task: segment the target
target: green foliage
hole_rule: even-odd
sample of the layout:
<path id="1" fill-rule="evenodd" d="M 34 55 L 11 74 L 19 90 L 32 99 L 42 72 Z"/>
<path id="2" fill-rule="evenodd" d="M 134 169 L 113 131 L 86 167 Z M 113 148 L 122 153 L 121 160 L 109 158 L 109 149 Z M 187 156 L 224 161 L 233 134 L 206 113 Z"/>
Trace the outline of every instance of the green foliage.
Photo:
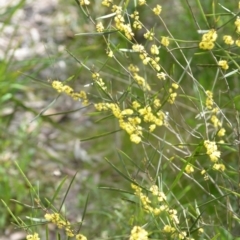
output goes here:
<path id="1" fill-rule="evenodd" d="M 30 240 L 38 239 L 37 232 L 42 239 L 49 239 L 50 225 L 55 226 L 53 235 L 58 239 L 136 239 L 237 239 L 240 235 L 238 228 L 240 195 L 239 188 L 239 145 L 240 137 L 239 114 L 239 91 L 238 70 L 240 22 L 238 5 L 221 1 L 173 1 L 174 8 L 170 3 L 154 1 L 120 1 L 112 3 L 107 1 L 87 1 L 80 0 L 75 7 L 79 9 L 79 24 L 88 24 L 75 38 L 82 42 L 80 47 L 76 42 L 69 46 L 67 62 L 81 65 L 80 69 L 73 66 L 67 79 L 51 80 L 45 84 L 51 92 L 50 85 L 57 91 L 56 96 L 34 119 L 40 123 L 48 123 L 52 128 L 67 132 L 71 138 L 80 138 L 82 143 L 89 142 L 92 159 L 84 162 L 68 181 L 66 177 L 59 181 L 55 190 L 43 190 L 37 186 L 29 168 L 32 157 L 38 155 L 39 149 L 34 146 L 34 141 L 25 145 L 29 136 L 25 134 L 26 128 L 24 124 L 13 134 L 13 140 L 2 133 L 2 152 L 11 150 L 17 152 L 16 160 L 21 159 L 16 165 L 22 176 L 22 181 L 9 180 L 7 172 L 13 165 L 7 161 L 1 166 L 0 170 L 3 175 L 1 197 L 3 205 L 8 211 L 1 216 L 2 227 L 10 216 L 16 225 L 26 231 Z M 52 114 L 43 116 L 45 111 L 65 95 L 75 100 L 80 100 L 79 109 L 88 111 L 92 125 L 77 128 L 79 124 L 66 128 L 60 123 L 52 121 Z M 9 70 L 11 60 L 4 60 L 0 71 L 12 81 L 1 80 L 1 93 L 0 103 L 4 106 L 9 103 L 12 109 L 20 108 L 33 113 L 37 112 L 27 106 L 15 95 L 20 89 L 22 94 L 28 89 L 22 84 L 15 81 L 19 74 Z M 76 211 L 68 213 L 69 196 L 76 198 L 81 210 L 80 219 L 74 219 Z M 15 116 L 15 110 L 0 119 L 3 129 L 9 128 Z M 75 184 L 83 184 L 81 191 L 71 195 Z M 90 90 L 80 87 L 79 78 L 84 79 L 81 84 L 93 84 Z M 26 220 L 20 217 L 25 208 L 30 216 Z M 76 109 L 70 109 L 56 114 L 70 115 Z M 84 170 L 88 173 L 86 178 L 82 177 L 78 183 L 78 175 L 84 174 Z M 30 192 L 31 199 L 23 195 L 27 188 Z M 41 129 L 37 129 L 31 139 L 35 139 Z M 60 164 L 61 160 L 49 156 L 50 160 L 54 160 Z M 70 161 L 62 164 L 65 168 L 71 165 Z M 10 198 L 18 199 L 14 203 L 10 202 Z M 41 230 L 42 225 L 46 226 L 46 232 Z M 26 63 L 25 69 L 33 68 Z M 11 189 L 19 189 L 17 193 Z"/>

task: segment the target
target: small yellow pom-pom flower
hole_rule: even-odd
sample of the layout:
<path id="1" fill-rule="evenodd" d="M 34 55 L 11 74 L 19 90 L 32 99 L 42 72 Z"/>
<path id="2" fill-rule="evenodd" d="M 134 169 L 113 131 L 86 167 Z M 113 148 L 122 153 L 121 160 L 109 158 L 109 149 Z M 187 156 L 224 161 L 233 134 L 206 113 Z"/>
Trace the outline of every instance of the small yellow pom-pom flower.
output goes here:
<path id="1" fill-rule="evenodd" d="M 239 48 L 240 46 L 240 40 L 239 39 L 235 41 L 235 43 Z"/>
<path id="2" fill-rule="evenodd" d="M 153 32 L 148 31 L 144 34 L 144 38 L 149 40 L 153 40 L 154 34 Z"/>
<path id="3" fill-rule="evenodd" d="M 163 229 L 164 232 L 169 233 L 174 232 L 177 230 L 169 225 L 165 225 Z"/>
<path id="4" fill-rule="evenodd" d="M 137 101 L 133 101 L 132 104 L 133 108 L 136 110 L 141 106 Z"/>
<path id="5" fill-rule="evenodd" d="M 143 45 L 139 44 L 134 44 L 132 47 L 132 49 L 136 52 L 144 52 L 144 50 L 145 50 Z"/>
<path id="6" fill-rule="evenodd" d="M 134 226 L 132 230 L 131 229 L 131 234 L 129 240 L 148 240 L 148 232 L 144 229 L 139 226 Z"/>
<path id="7" fill-rule="evenodd" d="M 168 47 L 169 43 L 170 43 L 168 37 L 162 37 L 161 44 L 166 47 Z"/>
<path id="8" fill-rule="evenodd" d="M 141 142 L 141 136 L 140 138 L 137 134 L 134 134 L 130 135 L 130 139 L 132 143 L 133 142 L 137 144 Z"/>
<path id="9" fill-rule="evenodd" d="M 159 50 L 157 46 L 157 45 L 154 44 L 152 45 L 150 50 L 153 55 L 158 55 L 159 54 Z"/>
<path id="10" fill-rule="evenodd" d="M 187 165 L 185 168 L 186 173 L 190 174 L 190 173 L 194 172 L 194 167 L 193 169 L 192 165 L 188 164 Z"/>
<path id="11" fill-rule="evenodd" d="M 103 0 L 102 3 L 103 6 L 110 7 L 110 5 L 112 2 L 112 0 Z"/>
<path id="12" fill-rule="evenodd" d="M 89 5 L 90 3 L 90 1 L 88 0 L 80 0 L 79 3 L 80 1 L 80 5 L 84 6 L 85 5 Z"/>
<path id="13" fill-rule="evenodd" d="M 146 0 L 138 0 L 138 3 L 140 6 L 146 4 Z"/>
<path id="14" fill-rule="evenodd" d="M 162 7 L 159 5 L 157 5 L 154 9 L 153 7 L 153 11 L 155 15 L 160 15 L 161 11 L 162 11 Z"/>
<path id="15" fill-rule="evenodd" d="M 187 235 L 187 233 L 183 231 L 184 232 L 179 233 L 178 235 L 178 239 L 187 239 L 185 238 Z"/>
<path id="16" fill-rule="evenodd" d="M 38 233 L 33 233 L 35 234 L 29 235 L 26 236 L 26 240 L 40 240 L 39 235 L 38 237 Z"/>
<path id="17" fill-rule="evenodd" d="M 96 28 L 97 32 L 103 32 L 104 28 L 103 24 L 101 23 L 103 22 L 100 22 L 96 24 Z"/>
<path id="18" fill-rule="evenodd" d="M 218 131 L 217 135 L 220 137 L 224 136 L 226 131 L 224 128 L 222 128 Z"/>
<path id="19" fill-rule="evenodd" d="M 229 45 L 233 45 L 234 43 L 234 39 L 233 41 L 232 36 L 228 35 L 224 35 L 226 36 L 223 36 L 223 41 L 224 39 L 225 44 Z"/>
<path id="20" fill-rule="evenodd" d="M 111 58 L 114 56 L 113 51 L 111 50 L 107 50 L 107 56 Z"/>
<path id="21" fill-rule="evenodd" d="M 203 42 L 205 41 L 199 43 L 199 48 L 205 50 L 207 49 L 207 42 Z"/>
<path id="22" fill-rule="evenodd" d="M 173 83 L 172 86 L 173 88 L 178 89 L 179 87 L 179 85 L 175 83 Z"/>
<path id="23" fill-rule="evenodd" d="M 77 234 L 76 236 L 76 240 L 87 240 L 87 239 L 84 235 L 80 234 Z"/>
<path id="24" fill-rule="evenodd" d="M 240 27 L 240 17 L 237 17 L 237 18 L 234 23 L 237 28 Z"/>
<path id="25" fill-rule="evenodd" d="M 208 140 L 205 140 L 204 143 L 205 148 L 206 146 L 207 151 L 207 155 L 209 155 L 210 160 L 215 163 L 217 162 L 221 155 L 221 153 L 222 152 L 218 151 L 217 146 L 215 142 L 212 142 Z"/>
<path id="26" fill-rule="evenodd" d="M 229 67 L 226 60 L 220 60 L 218 63 L 218 64 L 223 70 L 227 70 Z"/>
<path id="27" fill-rule="evenodd" d="M 151 124 L 149 127 L 149 131 L 152 132 L 155 130 L 156 126 L 156 124 Z"/>
<path id="28" fill-rule="evenodd" d="M 199 228 L 198 230 L 198 234 L 200 234 L 204 233 L 204 229 L 203 228 Z"/>
<path id="29" fill-rule="evenodd" d="M 158 79 L 162 80 L 166 80 L 166 76 L 168 76 L 163 72 L 157 74 Z"/>
<path id="30" fill-rule="evenodd" d="M 213 169 L 219 171 L 223 172 L 224 170 L 225 172 L 225 165 L 224 164 L 220 164 L 216 163 L 213 165 Z"/>

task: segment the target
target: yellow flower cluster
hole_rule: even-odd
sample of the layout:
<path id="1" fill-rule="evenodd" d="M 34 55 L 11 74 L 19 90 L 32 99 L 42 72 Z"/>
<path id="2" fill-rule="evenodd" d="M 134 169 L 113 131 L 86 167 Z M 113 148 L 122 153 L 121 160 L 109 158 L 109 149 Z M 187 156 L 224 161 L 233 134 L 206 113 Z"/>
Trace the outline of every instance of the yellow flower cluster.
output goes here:
<path id="1" fill-rule="evenodd" d="M 174 239 L 180 239 L 193 240 L 195 239 L 191 238 L 186 237 L 187 235 L 188 234 L 184 231 L 178 232 L 175 230 L 177 229 L 169 225 L 165 225 L 163 229 L 163 232 L 170 234 L 171 234 L 171 238 Z"/>
<path id="2" fill-rule="evenodd" d="M 153 10 L 154 14 L 156 15 L 160 15 L 161 11 L 162 11 L 162 7 L 160 5 L 156 5 L 155 9 L 154 7 Z"/>
<path id="3" fill-rule="evenodd" d="M 116 13 L 116 16 L 114 18 L 115 25 L 117 29 L 124 33 L 126 37 L 130 40 L 132 40 L 132 39 L 134 35 L 134 34 L 130 25 L 131 24 L 125 24 L 125 20 L 123 16 L 122 15 L 122 8 L 121 6 L 113 5 L 112 10 L 112 11 Z"/>
<path id="4" fill-rule="evenodd" d="M 231 37 L 233 36 L 228 35 L 224 35 L 223 38 L 223 39 L 225 43 L 225 44 L 229 45 L 233 45 L 235 43 L 239 48 L 240 46 L 240 39 L 238 39 L 234 41 L 235 40 Z M 234 23 L 236 27 L 236 33 L 239 34 L 240 32 L 240 18 L 238 17 L 237 17 Z"/>
<path id="5" fill-rule="evenodd" d="M 70 237 L 75 237 L 76 240 L 87 240 L 87 239 L 84 235 L 80 234 L 75 235 L 72 229 L 71 228 L 70 222 L 65 219 L 62 219 L 62 218 L 59 213 L 55 213 L 49 214 L 51 213 L 46 213 L 44 217 L 45 217 L 46 220 L 54 224 L 60 229 L 64 229 L 67 236 Z"/>
<path id="6" fill-rule="evenodd" d="M 146 0 L 138 0 L 138 3 L 141 7 L 141 5 L 145 5 L 146 4 Z"/>
<path id="7" fill-rule="evenodd" d="M 107 91 L 107 87 L 105 83 L 104 84 L 102 77 L 101 79 L 99 73 L 93 73 L 92 76 L 92 78 L 94 81 L 102 90 Z"/>
<path id="8" fill-rule="evenodd" d="M 85 5 L 90 5 L 90 1 L 88 0 L 79 0 L 80 4 L 80 5 L 84 6 Z"/>
<path id="9" fill-rule="evenodd" d="M 229 68 L 228 64 L 226 60 L 221 60 L 219 61 L 218 62 L 218 66 L 220 66 L 223 70 L 227 70 Z"/>
<path id="10" fill-rule="evenodd" d="M 204 143 L 204 145 L 207 150 L 207 152 L 206 152 L 209 156 L 211 161 L 215 163 L 216 162 L 217 162 L 220 157 L 221 153 L 222 152 L 218 151 L 217 146 L 215 142 L 212 142 L 208 140 L 205 140 Z"/>
<path id="11" fill-rule="evenodd" d="M 222 124 L 216 115 L 212 115 L 210 121 L 211 119 L 211 123 L 212 122 L 214 127 L 217 128 L 222 126 Z"/>
<path id="12" fill-rule="evenodd" d="M 160 191 L 157 185 L 152 185 L 149 189 L 149 190 L 151 194 L 152 195 L 151 200 L 142 192 L 142 188 L 134 184 L 131 184 L 132 189 L 134 190 L 134 194 L 138 197 L 139 197 L 141 204 L 144 210 L 148 213 L 154 214 L 155 216 L 160 214 L 164 212 L 168 217 L 168 223 L 172 223 L 172 226 L 166 224 L 163 228 L 163 232 L 168 233 L 169 233 L 172 239 L 179 239 L 194 240 L 193 238 L 189 238 L 187 237 L 187 233 L 184 231 L 179 231 L 179 229 L 175 226 L 179 224 L 179 220 L 177 215 L 177 211 L 174 209 L 170 209 L 166 203 L 167 199 L 164 193 Z M 135 226 L 132 231 L 130 239 L 134 240 L 135 239 L 148 239 L 147 236 L 147 230 L 141 231 L 142 227 Z M 143 238 L 137 238 L 137 232 L 139 233 L 138 237 L 140 237 L 140 233 L 142 233 Z M 158 207 L 153 207 L 154 203 L 157 205 L 162 204 Z M 157 203 L 153 201 L 157 198 Z"/>
<path id="13" fill-rule="evenodd" d="M 166 80 L 166 76 L 168 76 L 163 72 L 159 72 L 161 73 L 157 73 L 157 78 L 161 80 Z"/>
<path id="14" fill-rule="evenodd" d="M 146 90 L 150 91 L 151 89 L 150 87 L 145 80 L 145 79 L 136 73 L 134 73 L 133 76 L 133 78 L 137 83 L 141 88 L 142 86 L 142 88 L 145 92 Z"/>
<path id="15" fill-rule="evenodd" d="M 223 172 L 224 170 L 225 172 L 225 165 L 220 163 L 215 163 L 212 168 L 215 170 Z"/>
<path id="16" fill-rule="evenodd" d="M 130 64 L 128 68 L 129 70 L 132 74 L 133 78 L 136 82 L 144 91 L 146 90 L 150 91 L 151 89 L 147 82 L 146 82 L 144 78 L 137 74 L 139 73 L 136 72 L 139 72 L 139 68 L 138 67 L 133 65 L 134 64 Z"/>
<path id="17" fill-rule="evenodd" d="M 87 95 L 85 91 L 80 91 L 79 93 L 75 92 L 74 91 L 70 86 L 66 85 L 65 86 L 62 82 L 55 80 L 52 83 L 52 87 L 58 91 L 59 93 L 63 92 L 70 96 L 71 97 L 75 100 L 79 100 L 79 99 L 83 101 L 83 105 L 87 105 L 88 103 Z"/>
<path id="18" fill-rule="evenodd" d="M 133 110 L 131 109 L 126 109 L 122 111 L 120 109 L 118 105 L 113 103 L 107 104 L 109 103 L 97 103 L 99 104 L 95 104 L 95 108 L 99 111 L 102 111 L 111 110 L 113 114 L 119 121 L 119 126 L 124 130 L 130 135 L 130 140 L 135 143 L 139 143 L 141 140 L 142 132 L 142 128 L 139 124 L 141 123 L 141 119 L 138 117 L 131 117 L 129 116 L 133 114 Z"/>
<path id="19" fill-rule="evenodd" d="M 174 209 L 169 209 L 169 208 L 165 202 L 166 202 L 166 195 L 161 191 L 159 189 L 157 185 L 152 185 L 149 189 L 150 193 L 151 192 L 153 200 L 154 200 L 155 197 L 157 200 L 157 204 L 158 206 L 160 202 L 161 204 L 161 206 L 156 207 L 152 206 L 155 204 L 142 192 L 142 189 L 138 186 L 134 184 L 131 184 L 132 190 L 133 188 L 135 192 L 134 192 L 136 196 L 138 196 L 141 202 L 143 208 L 147 213 L 151 213 L 155 215 L 158 215 L 164 212 L 168 213 L 169 218 L 176 224 L 179 224 L 178 216 L 177 215 L 177 211 Z"/>
<path id="20" fill-rule="evenodd" d="M 53 214 L 46 213 L 48 214 L 44 214 L 46 215 L 44 216 L 47 221 L 51 222 L 56 225 L 59 229 L 64 229 L 67 235 L 67 236 L 72 237 L 74 236 L 73 230 L 71 229 L 70 222 L 66 220 L 63 220 L 60 215 L 61 214 L 55 213 L 51 213 Z"/>
<path id="21" fill-rule="evenodd" d="M 213 93 L 210 91 L 208 90 L 205 92 L 207 96 L 205 104 L 207 108 L 208 109 L 212 109 L 214 103 L 213 98 Z"/>
<path id="22" fill-rule="evenodd" d="M 169 39 L 170 38 L 163 36 L 161 40 L 161 44 L 166 47 L 168 47 L 170 43 L 169 40 Z"/>
<path id="23" fill-rule="evenodd" d="M 78 234 L 75 236 L 76 240 L 87 240 L 87 239 L 84 235 L 80 234 Z"/>
<path id="24" fill-rule="evenodd" d="M 26 240 L 40 240 L 39 235 L 38 237 L 38 233 L 33 233 L 35 234 L 31 234 L 26 236 Z"/>
<path id="25" fill-rule="evenodd" d="M 150 31 L 148 31 L 143 35 L 145 39 L 152 41 L 154 37 L 154 32 Z"/>
<path id="26" fill-rule="evenodd" d="M 220 158 L 221 153 L 222 152 L 218 151 L 217 146 L 215 142 L 212 142 L 208 140 L 205 140 L 204 142 L 204 146 L 205 146 L 207 150 L 207 154 L 209 155 L 211 161 L 215 163 L 214 164 L 212 168 L 215 170 L 222 171 L 226 170 L 225 169 L 225 165 L 220 163 L 218 163 L 219 158 Z"/>
<path id="27" fill-rule="evenodd" d="M 135 143 L 137 144 L 141 142 L 142 131 L 142 127 L 139 124 L 141 123 L 141 119 L 138 117 L 132 117 L 130 116 L 134 113 L 132 109 L 126 109 L 122 111 L 121 110 L 117 104 L 113 103 L 98 103 L 94 105 L 97 111 L 106 111 L 110 110 L 114 116 L 118 119 L 120 128 L 121 128 L 127 132 L 130 136 L 130 140 Z"/>
<path id="28" fill-rule="evenodd" d="M 213 29 L 211 29 L 211 30 L 204 34 L 203 33 L 202 40 L 199 44 L 199 48 L 205 50 L 210 50 L 214 48 L 214 42 L 215 42 L 217 38 L 217 34 L 215 30 Z"/>
<path id="29" fill-rule="evenodd" d="M 223 39 L 225 43 L 225 44 L 229 45 L 233 45 L 234 44 L 234 40 L 233 40 L 232 36 L 228 35 L 224 35 L 223 38 Z"/>
<path id="30" fill-rule="evenodd" d="M 225 136 L 226 130 L 224 128 L 220 128 L 220 131 L 219 129 L 217 134 L 220 138 L 221 137 Z"/>
<path id="31" fill-rule="evenodd" d="M 146 50 L 145 49 L 141 44 L 134 44 L 133 43 L 132 48 L 134 52 L 139 52 L 139 56 L 142 61 L 144 65 L 150 64 L 156 71 L 160 71 L 161 68 L 159 64 L 157 63 L 161 60 L 160 59 L 159 57 L 150 57 Z M 152 55 L 159 53 L 158 50 L 158 48 L 154 46 L 152 46 L 154 47 L 150 50 L 154 52 L 154 54 Z M 156 49 L 157 48 L 157 51 Z"/>
<path id="32" fill-rule="evenodd" d="M 192 165 L 191 164 L 187 164 L 185 168 L 186 173 L 190 174 L 190 173 L 194 172 L 194 169 Z"/>
<path id="33" fill-rule="evenodd" d="M 104 27 L 102 22 L 99 22 L 96 24 L 96 28 L 97 32 L 103 32 L 104 31 Z"/>
<path id="34" fill-rule="evenodd" d="M 110 4 L 112 4 L 112 0 L 103 0 L 102 3 L 103 6 L 110 7 Z"/>
<path id="35" fill-rule="evenodd" d="M 172 88 L 169 88 L 169 94 L 168 101 L 171 105 L 172 104 L 174 103 L 177 96 L 177 93 L 173 91 L 175 90 L 173 89 L 177 90 L 179 86 L 178 84 L 174 83 L 172 84 Z"/>
<path id="36" fill-rule="evenodd" d="M 159 50 L 157 46 L 157 45 L 154 44 L 152 45 L 150 50 L 152 55 L 158 55 L 159 54 Z"/>
<path id="37" fill-rule="evenodd" d="M 212 115 L 210 119 L 213 125 L 216 129 L 218 129 L 217 135 L 220 137 L 223 137 L 225 134 L 226 131 L 223 127 L 222 129 L 222 124 L 220 120 L 218 118 L 216 114 L 219 112 L 219 107 L 213 108 L 214 101 L 213 100 L 213 93 L 211 91 L 207 90 L 206 92 L 207 98 L 205 104 L 208 110 L 209 109 L 213 111 L 211 111 Z"/>
<path id="38" fill-rule="evenodd" d="M 142 106 L 139 102 L 135 101 L 132 102 L 132 107 L 122 110 L 117 103 L 96 103 L 94 106 L 97 111 L 111 111 L 112 113 L 118 120 L 120 128 L 127 132 L 130 136 L 131 141 L 137 144 L 141 142 L 143 134 L 143 129 L 141 125 L 143 121 L 144 122 L 149 124 L 149 132 L 153 132 L 157 126 L 161 126 L 165 124 L 165 114 L 160 110 L 161 106 L 160 100 L 156 97 L 152 100 L 150 105 Z M 128 68 L 133 78 L 137 83 L 144 91 L 146 90 L 150 91 L 150 86 L 146 83 L 145 79 L 138 74 L 139 68 L 131 64 Z M 169 102 L 173 103 L 174 99 L 175 99 L 176 95 L 173 91 L 170 93 Z M 178 85 L 174 83 L 172 86 L 174 89 L 178 89 Z M 96 74 L 95 72 L 93 78 L 96 78 Z"/>
<path id="39" fill-rule="evenodd" d="M 134 29 L 142 29 L 142 25 L 139 19 L 139 12 L 138 11 L 134 11 L 133 14 L 130 15 L 131 18 L 134 19 L 133 24 L 132 24 Z"/>
<path id="40" fill-rule="evenodd" d="M 240 17 L 237 17 L 234 23 L 236 27 L 236 31 L 239 35 L 240 31 Z"/>
<path id="41" fill-rule="evenodd" d="M 148 232 L 146 230 L 139 226 L 134 226 L 132 230 L 131 229 L 131 234 L 129 240 L 148 240 Z"/>
<path id="42" fill-rule="evenodd" d="M 209 180 L 209 177 L 206 171 L 206 170 L 203 169 L 201 172 L 201 175 L 204 175 L 204 179 L 205 181 Z"/>

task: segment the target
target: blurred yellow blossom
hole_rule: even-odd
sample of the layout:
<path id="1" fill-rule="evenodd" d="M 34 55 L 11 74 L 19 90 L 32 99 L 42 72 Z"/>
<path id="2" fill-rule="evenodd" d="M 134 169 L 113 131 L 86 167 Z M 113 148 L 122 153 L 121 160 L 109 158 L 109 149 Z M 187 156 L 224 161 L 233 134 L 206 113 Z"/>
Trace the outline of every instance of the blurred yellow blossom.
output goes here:
<path id="1" fill-rule="evenodd" d="M 206 93 L 207 97 L 205 104 L 208 109 L 212 109 L 214 101 L 213 100 L 213 93 L 210 91 L 208 90 L 204 93 Z"/>
<path id="2" fill-rule="evenodd" d="M 217 135 L 220 137 L 224 136 L 226 131 L 224 128 L 222 128 L 218 131 Z"/>
<path id="3" fill-rule="evenodd" d="M 235 41 L 235 43 L 239 48 L 240 46 L 240 40 L 239 39 Z"/>
<path id="4" fill-rule="evenodd" d="M 226 60 L 220 60 L 219 62 L 218 60 L 218 64 L 222 69 L 227 70 L 229 67 Z"/>
<path id="5" fill-rule="evenodd" d="M 161 72 L 157 74 L 157 77 L 161 80 L 166 80 L 166 76 L 168 76 L 163 72 Z"/>
<path id="6" fill-rule="evenodd" d="M 140 6 L 146 4 L 146 0 L 138 0 L 138 3 Z"/>
<path id="7" fill-rule="evenodd" d="M 149 31 L 148 31 L 144 34 L 144 38 L 149 40 L 153 40 L 154 34 L 153 32 Z"/>
<path id="8" fill-rule="evenodd" d="M 164 232 L 168 233 L 172 233 L 176 231 L 176 229 L 175 228 L 170 226 L 171 225 L 165 225 L 163 229 Z"/>
<path id="9" fill-rule="evenodd" d="M 76 240 L 87 240 L 87 239 L 84 235 L 80 234 L 77 234 L 76 236 Z"/>
<path id="10" fill-rule="evenodd" d="M 112 2 L 112 0 L 103 0 L 102 3 L 103 6 L 110 7 L 110 5 Z"/>
<path id="11" fill-rule="evenodd" d="M 215 142 L 212 142 L 208 140 L 205 140 L 204 143 L 205 148 L 207 149 L 207 153 L 209 156 L 211 161 L 213 162 L 217 162 L 220 157 L 221 153 L 222 152 L 218 151 L 217 146 Z"/>
<path id="12" fill-rule="evenodd" d="M 148 240 L 148 232 L 146 230 L 139 226 L 134 226 L 132 230 L 131 229 L 131 234 L 129 240 Z"/>
<path id="13" fill-rule="evenodd" d="M 193 169 L 192 165 L 188 164 L 187 165 L 185 168 L 186 173 L 190 174 L 190 173 L 194 172 L 194 167 Z"/>
<path id="14" fill-rule="evenodd" d="M 90 1 L 88 0 L 80 0 L 79 3 L 80 1 L 80 5 L 84 6 L 85 5 L 89 5 L 90 3 Z"/>
<path id="15" fill-rule="evenodd" d="M 170 42 L 169 43 L 169 38 L 167 37 L 162 37 L 161 42 L 162 45 L 166 47 L 168 47 Z"/>
<path id="16" fill-rule="evenodd" d="M 97 32 L 103 32 L 104 28 L 103 24 L 101 23 L 103 22 L 99 22 L 96 24 L 96 28 Z"/>
<path id="17" fill-rule="evenodd" d="M 154 44 L 152 45 L 150 50 L 153 55 L 158 55 L 159 54 L 159 50 L 157 46 L 157 45 Z"/>
<path id="18" fill-rule="evenodd" d="M 233 45 L 234 43 L 234 39 L 233 41 L 232 36 L 228 35 L 224 35 L 223 38 L 224 42 L 228 45 Z"/>
<path id="19" fill-rule="evenodd" d="M 213 169 L 219 171 L 223 172 L 224 170 L 225 172 L 225 165 L 224 164 L 220 164 L 216 163 L 213 165 Z"/>
<path id="20" fill-rule="evenodd" d="M 153 11 L 155 15 L 160 15 L 161 11 L 162 11 L 162 7 L 159 5 L 155 5 L 157 6 L 153 8 Z"/>
<path id="21" fill-rule="evenodd" d="M 38 233 L 33 233 L 35 234 L 28 235 L 26 236 L 26 240 L 40 240 L 39 235 L 38 237 Z"/>
<path id="22" fill-rule="evenodd" d="M 213 29 L 212 29 L 207 32 L 208 33 L 203 34 L 202 39 L 202 40 L 199 44 L 199 48 L 205 50 L 209 50 L 213 49 L 215 45 L 214 46 L 214 42 L 215 42 L 217 38 L 217 34 L 215 30 Z"/>

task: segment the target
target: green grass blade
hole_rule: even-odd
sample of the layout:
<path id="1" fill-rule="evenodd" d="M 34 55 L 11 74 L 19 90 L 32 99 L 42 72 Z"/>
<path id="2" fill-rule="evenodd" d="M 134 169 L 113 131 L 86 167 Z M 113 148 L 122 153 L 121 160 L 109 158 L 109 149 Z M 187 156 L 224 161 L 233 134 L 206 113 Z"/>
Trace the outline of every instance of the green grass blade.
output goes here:
<path id="1" fill-rule="evenodd" d="M 60 183 L 57 188 L 55 192 L 54 193 L 53 197 L 52 198 L 49 202 L 49 207 L 53 205 L 53 204 L 61 189 L 67 178 L 67 176 L 65 176 Z"/>
<path id="2" fill-rule="evenodd" d="M 72 179 L 71 180 L 71 181 L 68 187 L 63 199 L 58 211 L 59 212 L 60 212 L 62 208 L 68 194 L 70 190 L 74 180 L 78 172 L 76 172 Z"/>

